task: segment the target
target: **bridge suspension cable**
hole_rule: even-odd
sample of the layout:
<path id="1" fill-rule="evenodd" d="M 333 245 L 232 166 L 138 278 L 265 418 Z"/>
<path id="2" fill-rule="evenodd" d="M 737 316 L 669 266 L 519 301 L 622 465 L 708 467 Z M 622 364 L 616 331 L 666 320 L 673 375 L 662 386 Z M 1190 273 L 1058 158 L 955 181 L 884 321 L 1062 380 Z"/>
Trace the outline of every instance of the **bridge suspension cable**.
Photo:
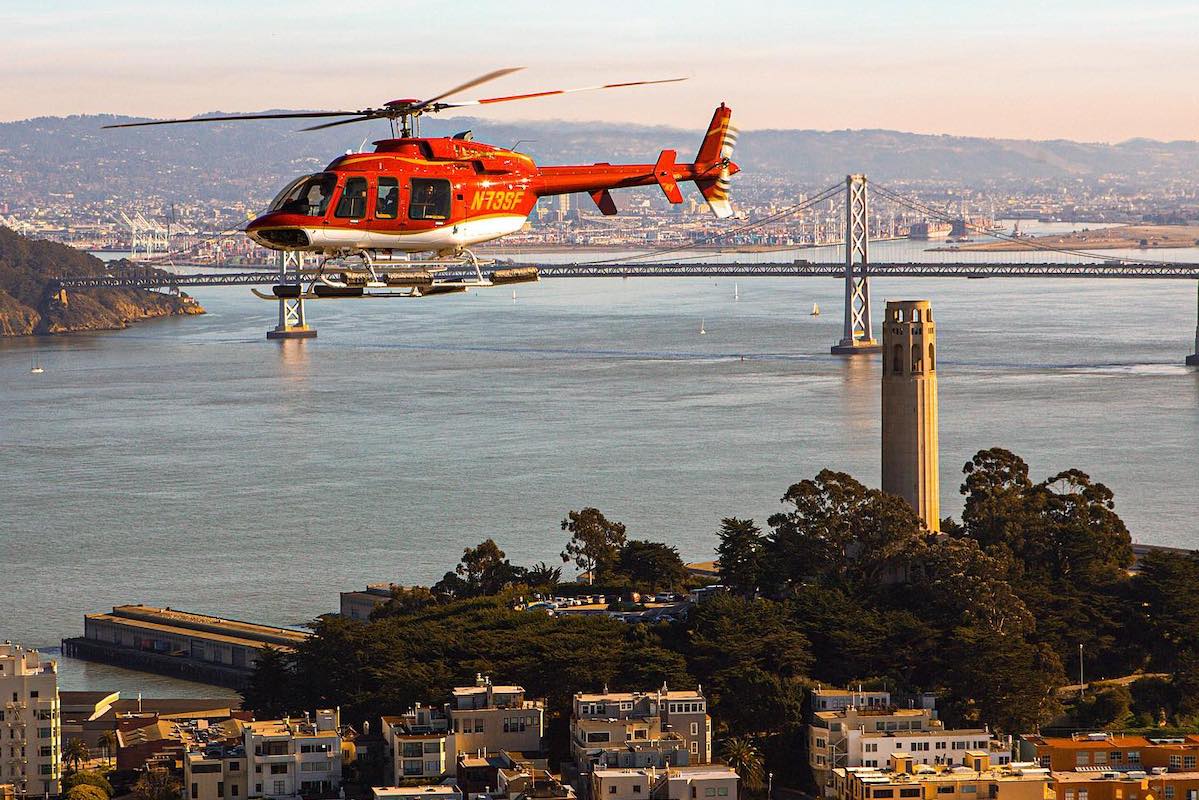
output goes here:
<path id="1" fill-rule="evenodd" d="M 753 230 L 799 213 L 821 202 L 832 199 L 845 191 L 841 182 L 830 186 L 813 196 L 793 205 L 755 220 L 721 231 L 707 235 L 698 240 L 684 244 L 655 249 L 623 257 L 585 262 L 579 262 L 578 266 L 623 263 L 693 249 L 697 246 L 702 246 L 733 235 Z"/>
<path id="2" fill-rule="evenodd" d="M 965 228 L 972 232 L 1020 245 L 1022 249 L 1038 250 L 1091 259 L 1101 262 L 1111 259 L 1110 255 L 1064 247 L 1030 238 L 989 230 L 973 224 L 968 220 L 953 216 L 933 206 L 890 189 L 883 185 L 872 182 L 872 189 L 887 199 L 909 209 L 942 222 L 954 223 L 960 220 Z M 1189 266 L 1193 262 L 1178 262 L 1136 257 L 1120 257 L 1121 261 L 1147 265 L 1168 266 Z"/>

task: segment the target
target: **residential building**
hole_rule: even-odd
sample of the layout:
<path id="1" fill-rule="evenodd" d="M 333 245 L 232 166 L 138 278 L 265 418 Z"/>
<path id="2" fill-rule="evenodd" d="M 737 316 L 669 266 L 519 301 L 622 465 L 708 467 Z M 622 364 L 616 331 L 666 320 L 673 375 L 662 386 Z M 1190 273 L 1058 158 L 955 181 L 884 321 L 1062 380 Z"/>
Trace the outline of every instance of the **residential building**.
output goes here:
<path id="1" fill-rule="evenodd" d="M 61 711 L 57 683 L 57 663 L 51 660 L 43 660 L 37 650 L 29 650 L 5 640 L 0 646 L 0 787 L 9 786 L 13 795 L 58 795 L 60 791 L 60 739 Z"/>
<path id="2" fill-rule="evenodd" d="M 987 751 L 992 765 L 1001 766 L 1011 762 L 1011 757 L 1006 744 L 992 735 L 986 728 L 946 729 L 938 719 L 931 696 L 920 697 L 920 707 L 896 708 L 887 692 L 859 693 L 825 689 L 812 690 L 808 734 L 809 765 L 817 785 L 828 787 L 834 767 L 884 767 L 890 755 L 896 753 L 908 754 L 917 765 L 957 765 L 968 751 Z M 820 709 L 822 705 L 830 706 L 829 710 Z"/>
<path id="3" fill-rule="evenodd" d="M 392 783 L 397 786 L 407 783 L 430 783 L 457 768 L 460 754 L 473 754 L 481 758 L 491 753 L 536 754 L 541 753 L 544 730 L 544 701 L 526 699 L 524 687 L 493 685 L 489 677 L 478 675 L 474 686 L 458 687 L 453 690 L 452 701 L 439 708 L 417 704 L 404 715 L 382 717 L 382 730 L 392 765 Z"/>
<path id="4" fill-rule="evenodd" d="M 371 788 L 372 800 L 463 800 L 464 796 L 462 791 L 458 787 L 451 785 L 433 785 L 425 784 L 406 787 L 398 787 L 392 786 Z"/>
<path id="5" fill-rule="evenodd" d="M 342 784 L 342 753 L 339 714 L 334 710 L 317 710 L 315 719 L 294 720 L 289 718 L 240 723 L 240 741 L 236 736 L 219 740 L 213 737 L 193 742 L 183 758 L 184 790 L 185 800 L 234 800 L 239 797 L 290 800 L 301 797 L 334 797 Z"/>
<path id="6" fill-rule="evenodd" d="M 1137 770 L 1119 772 L 1111 771 L 1056 771 L 1052 773 L 1053 785 L 1057 800 L 1199 800 L 1199 772 L 1171 772 L 1164 768 L 1158 767 L 1152 772 Z"/>
<path id="7" fill-rule="evenodd" d="M 1022 758 L 1035 758 L 1042 766 L 1058 772 L 1086 769 L 1108 770 L 1112 771 L 1166 769 L 1172 772 L 1195 771 L 1199 766 L 1199 734 L 1176 737 L 1158 737 L 1097 732 L 1076 734 L 1068 737 L 1023 736 L 1020 747 Z"/>
<path id="8" fill-rule="evenodd" d="M 387 603 L 392 597 L 392 589 L 401 587 L 388 583 L 378 583 L 369 585 L 362 591 L 340 592 L 340 616 L 358 620 L 369 620 L 371 612 L 376 608 Z"/>
<path id="9" fill-rule="evenodd" d="M 589 797 L 596 800 L 737 800 L 739 779 L 736 771 L 724 766 L 698 765 L 691 767 L 668 768 L 660 770 L 653 767 L 643 768 L 596 768 L 590 774 Z"/>
<path id="10" fill-rule="evenodd" d="M 571 737 L 572 758 L 581 776 L 595 767 L 649 768 L 709 763 L 711 756 L 711 719 L 707 712 L 707 702 L 701 691 L 669 690 L 665 685 L 657 691 L 617 693 L 605 691 L 600 693 L 576 693 L 572 706 Z"/>
<path id="11" fill-rule="evenodd" d="M 1049 771 L 1032 764 L 1010 764 L 998 766 L 990 764 L 990 754 L 985 751 L 971 751 L 966 754 L 958 766 L 942 765 L 933 766 L 914 763 L 910 756 L 897 754 L 891 756 L 885 769 L 870 767 L 839 767 L 832 770 L 828 796 L 837 800 L 1056 800 Z"/>
<path id="12" fill-rule="evenodd" d="M 419 704 L 402 716 L 382 716 L 382 731 L 391 763 L 391 782 L 393 786 L 400 786 L 405 783 L 430 783 L 439 780 L 454 763 L 454 737 L 449 732 L 449 719 L 442 710 Z"/>
<path id="13" fill-rule="evenodd" d="M 544 732 L 544 701 L 526 699 L 524 687 L 513 685 L 493 685 L 489 677 L 477 675 L 475 686 L 455 688 L 452 693 L 452 700 L 444 709 L 453 741 L 453 749 L 449 759 L 452 764 L 460 752 L 497 752 L 501 750 L 522 753 L 537 753 L 541 751 Z"/>

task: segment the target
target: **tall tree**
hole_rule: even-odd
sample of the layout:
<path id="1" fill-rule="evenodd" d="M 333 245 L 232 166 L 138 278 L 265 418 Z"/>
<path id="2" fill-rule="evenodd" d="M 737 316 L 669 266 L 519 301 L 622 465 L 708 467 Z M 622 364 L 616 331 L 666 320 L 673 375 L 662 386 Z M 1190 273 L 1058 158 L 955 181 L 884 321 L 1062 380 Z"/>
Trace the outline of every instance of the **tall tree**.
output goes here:
<path id="1" fill-rule="evenodd" d="M 655 591 L 659 589 L 674 590 L 684 588 L 688 577 L 687 569 L 676 548 L 661 543 L 642 540 L 630 540 L 620 549 L 616 570 L 620 573 L 628 577 L 633 586 L 641 590 Z"/>
<path id="2" fill-rule="evenodd" d="M 562 574 L 562 567 L 554 567 L 543 561 L 527 569 L 526 580 L 531 588 L 552 592 L 556 589 L 561 580 Z"/>
<path id="3" fill-rule="evenodd" d="M 718 536 L 720 541 L 716 551 L 718 568 L 722 584 L 743 595 L 752 596 L 760 586 L 765 539 L 760 529 L 752 519 L 723 518 Z"/>
<path id="4" fill-rule="evenodd" d="M 561 556 L 564 563 L 572 561 L 589 575 L 589 583 L 594 583 L 597 573 L 607 576 L 618 559 L 620 550 L 625 543 L 626 528 L 622 523 L 609 521 L 597 508 L 588 507 L 578 511 L 570 511 L 561 524 L 561 529 L 572 535 Z"/>
<path id="5" fill-rule="evenodd" d="M 781 501 L 789 508 L 771 516 L 768 521 L 771 528 L 766 547 L 767 573 L 774 592 L 789 590 L 807 582 L 867 589 L 895 575 L 905 556 L 926 534 L 919 518 L 909 504 L 900 497 L 867 488 L 847 474 L 823 470 L 813 479 L 800 481 L 789 488 Z"/>
<path id="6" fill-rule="evenodd" d="M 133 784 L 131 794 L 133 800 L 178 800 L 181 794 L 182 786 L 167 770 L 154 769 L 143 772 Z"/>
<path id="7" fill-rule="evenodd" d="M 118 738 L 115 730 L 106 730 L 99 736 L 99 743 L 103 751 L 106 758 L 110 760 L 114 758 L 119 744 Z"/>
<path id="8" fill-rule="evenodd" d="M 455 571 L 464 580 L 469 596 L 490 595 L 497 594 L 510 585 L 524 578 L 524 569 L 513 565 L 507 560 L 506 555 L 492 539 L 488 538 L 474 548 L 465 548 L 460 562 Z"/>
<path id="9" fill-rule="evenodd" d="M 83 763 L 89 759 L 90 755 L 88 748 L 83 740 L 78 738 L 69 738 L 63 749 L 61 755 L 63 762 L 69 765 L 72 770 L 77 772 Z"/>
<path id="10" fill-rule="evenodd" d="M 736 771 L 741 780 L 742 786 L 752 791 L 761 790 L 764 786 L 764 762 L 761 752 L 753 741 L 747 737 L 731 737 L 723 741 L 720 751 L 720 757 L 726 765 Z"/>
<path id="11" fill-rule="evenodd" d="M 251 676 L 241 691 L 244 707 L 253 710 L 260 719 L 275 719 L 304 707 L 295 705 L 294 665 L 292 656 L 277 648 L 268 645 L 260 651 Z"/>

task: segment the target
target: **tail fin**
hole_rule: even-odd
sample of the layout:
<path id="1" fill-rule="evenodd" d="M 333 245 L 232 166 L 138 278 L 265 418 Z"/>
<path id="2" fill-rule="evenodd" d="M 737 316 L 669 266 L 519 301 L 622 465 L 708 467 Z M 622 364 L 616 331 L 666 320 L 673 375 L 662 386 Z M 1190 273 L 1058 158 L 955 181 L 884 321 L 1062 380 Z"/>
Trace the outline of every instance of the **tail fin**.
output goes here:
<path id="1" fill-rule="evenodd" d="M 713 177 L 697 179 L 696 184 L 717 218 L 726 218 L 732 215 L 729 193 L 730 177 L 739 169 L 730 161 L 736 141 L 737 132 L 731 123 L 731 110 L 723 102 L 715 111 L 696 158 L 696 167 L 709 173 Z"/>

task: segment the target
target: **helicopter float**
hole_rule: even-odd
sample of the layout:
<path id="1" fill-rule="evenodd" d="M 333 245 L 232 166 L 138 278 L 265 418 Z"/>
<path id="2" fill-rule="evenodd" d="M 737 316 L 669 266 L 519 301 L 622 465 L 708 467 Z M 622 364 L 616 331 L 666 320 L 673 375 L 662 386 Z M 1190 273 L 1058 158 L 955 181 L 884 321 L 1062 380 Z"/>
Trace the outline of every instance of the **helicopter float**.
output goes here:
<path id="1" fill-rule="evenodd" d="M 255 242 L 269 249 L 315 254 L 318 266 L 299 270 L 298 283 L 281 282 L 268 294 L 255 290 L 255 295 L 268 300 L 367 297 L 422 297 L 539 279 L 535 266 L 482 272 L 485 265 L 469 248 L 519 231 L 540 197 L 587 192 L 605 216 L 618 213 L 610 190 L 658 184 L 671 204 L 683 203 L 679 182 L 694 182 L 716 218 L 730 217 L 729 179 L 740 170 L 731 158 L 737 132 L 731 126 L 731 109 L 722 104 L 716 109 L 693 163 L 678 163 L 676 150 L 662 150 L 654 164 L 537 166 L 531 157 L 511 149 L 473 141 L 469 131 L 448 137 L 420 137 L 420 117 L 450 109 L 546 97 L 573 92 L 675 82 L 683 78 L 632 82 L 447 102 L 447 98 L 521 68 L 495 70 L 426 100 L 403 99 L 356 111 L 323 111 L 212 116 L 109 125 L 115 128 L 246 120 L 340 118 L 302 129 L 315 130 L 379 119 L 389 120 L 393 137 L 374 142 L 375 151 L 340 155 L 321 172 L 296 178 L 280 191 L 265 213 L 250 222 L 243 231 Z"/>

